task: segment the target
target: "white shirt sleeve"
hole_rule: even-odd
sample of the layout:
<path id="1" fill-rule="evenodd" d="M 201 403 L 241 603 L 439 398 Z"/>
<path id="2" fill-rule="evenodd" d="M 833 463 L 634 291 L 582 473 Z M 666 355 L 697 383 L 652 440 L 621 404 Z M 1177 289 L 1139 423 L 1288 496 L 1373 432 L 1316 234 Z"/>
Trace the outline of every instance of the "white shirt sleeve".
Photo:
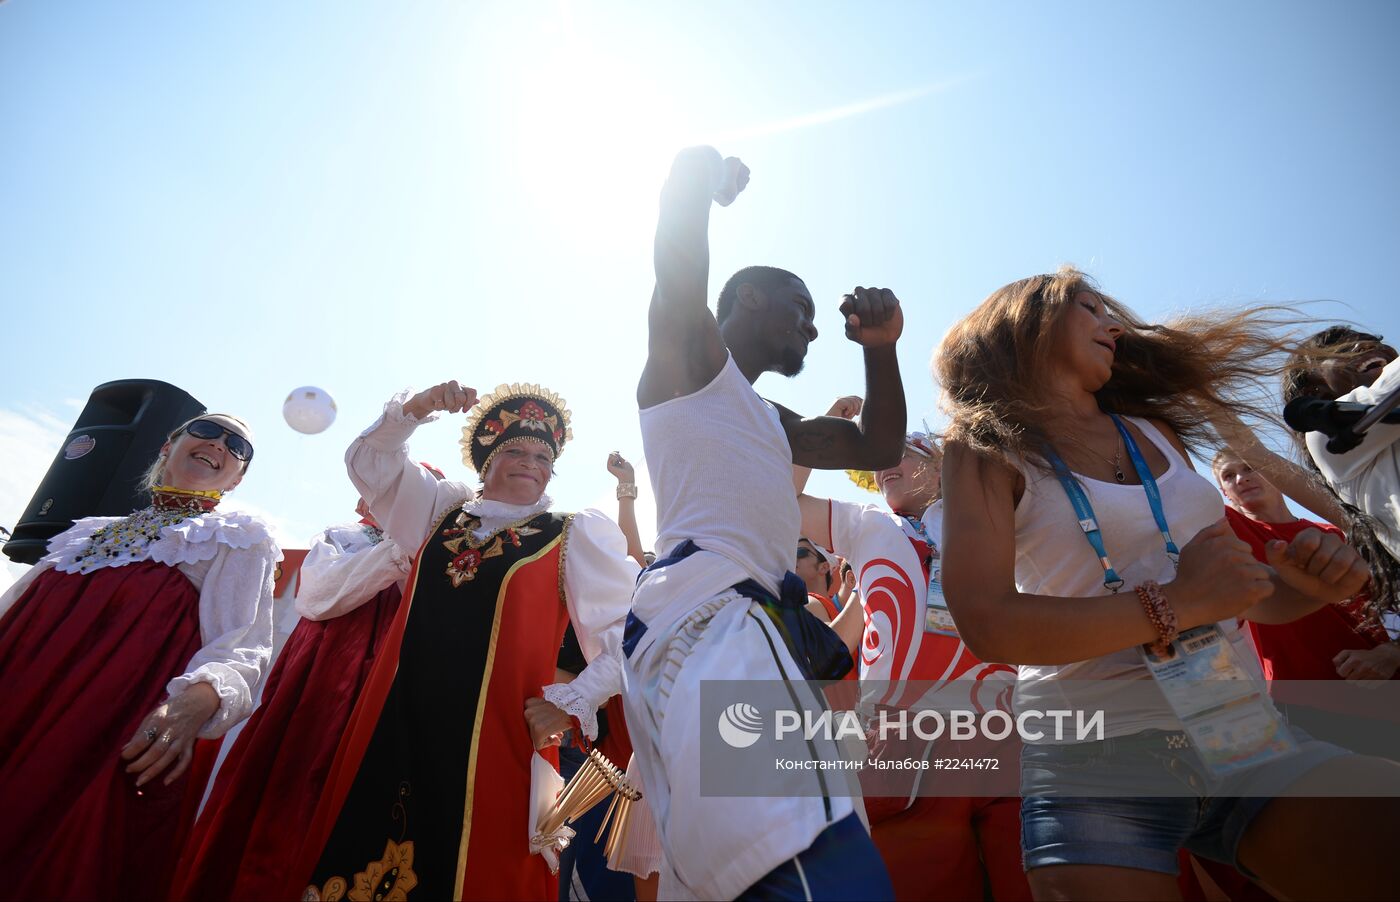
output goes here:
<path id="1" fill-rule="evenodd" d="M 1377 423 L 1367 431 L 1361 444 L 1352 450 L 1341 454 L 1334 454 L 1326 450 L 1328 437 L 1320 432 L 1308 432 L 1305 439 L 1309 452 L 1328 482 L 1334 485 L 1350 481 L 1361 475 L 1381 455 L 1395 455 L 1400 437 L 1400 424 Z M 1387 365 L 1371 386 L 1360 386 L 1336 400 L 1374 405 L 1400 385 L 1400 357 Z"/>
<path id="2" fill-rule="evenodd" d="M 411 567 L 412 560 L 395 542 L 387 538 L 377 544 L 346 547 L 330 530 L 320 534 L 314 539 L 299 571 L 300 580 L 295 603 L 297 612 L 306 619 L 316 621 L 332 619 L 355 610 L 395 583 L 401 583 Z"/>
<path id="3" fill-rule="evenodd" d="M 572 682 L 544 686 L 543 698 L 576 717 L 589 740 L 597 738 L 597 709 L 622 690 L 622 634 L 640 567 L 628 556 L 626 540 L 616 523 L 597 510 L 590 509 L 575 514 L 566 528 L 564 539 L 564 586 L 569 615 L 585 659 L 590 662 Z"/>
<path id="4" fill-rule="evenodd" d="M 200 738 L 218 738 L 251 713 L 254 694 L 269 665 L 273 643 L 273 603 L 275 567 L 281 554 L 269 538 L 247 548 L 235 548 L 221 542 L 212 561 L 179 565 L 182 572 L 207 567 L 201 579 L 196 578 L 200 593 L 199 618 L 204 645 L 191 659 L 184 674 L 167 683 L 167 691 L 173 698 L 198 681 L 209 683 L 219 696 L 220 708 L 199 731 Z"/>
<path id="5" fill-rule="evenodd" d="M 884 518 L 884 513 L 871 506 L 836 500 L 829 500 L 829 524 L 832 546 L 829 550 L 848 560 L 858 570 L 866 561 L 865 549 L 861 547 L 865 535 L 864 518 L 872 514 Z"/>
<path id="6" fill-rule="evenodd" d="M 403 412 L 403 405 L 413 394 L 407 388 L 390 399 L 379 419 L 352 442 L 345 456 L 350 480 L 369 505 L 374 518 L 399 546 L 414 555 L 431 532 L 436 517 L 450 505 L 473 497 L 472 489 L 463 483 L 438 479 L 423 467 L 411 460 L 407 441 L 418 425 L 436 420 L 434 415 L 420 420 Z"/>

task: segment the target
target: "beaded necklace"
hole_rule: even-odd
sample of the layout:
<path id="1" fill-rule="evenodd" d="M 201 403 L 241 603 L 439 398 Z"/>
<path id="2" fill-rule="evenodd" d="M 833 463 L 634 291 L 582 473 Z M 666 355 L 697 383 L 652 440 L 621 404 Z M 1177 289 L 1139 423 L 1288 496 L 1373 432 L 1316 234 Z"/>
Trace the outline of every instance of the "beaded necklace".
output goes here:
<path id="1" fill-rule="evenodd" d="M 153 542 L 166 527 L 175 525 L 191 516 L 212 511 L 220 500 L 222 493 L 186 490 L 168 486 L 158 486 L 152 489 L 153 504 L 94 531 L 83 551 L 75 555 L 74 562 L 84 569 L 93 563 L 131 555 Z"/>
<path id="2" fill-rule="evenodd" d="M 204 491 L 182 489 L 166 485 L 157 485 L 152 490 L 152 507 L 159 509 L 173 509 L 184 510 L 191 514 L 211 512 L 221 500 L 222 492 L 215 490 Z"/>

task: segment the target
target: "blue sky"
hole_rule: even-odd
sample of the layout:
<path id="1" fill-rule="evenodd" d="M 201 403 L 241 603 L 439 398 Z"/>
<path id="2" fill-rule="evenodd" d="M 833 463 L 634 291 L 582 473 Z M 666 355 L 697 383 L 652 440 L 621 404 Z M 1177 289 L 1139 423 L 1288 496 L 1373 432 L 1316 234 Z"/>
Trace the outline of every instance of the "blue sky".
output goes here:
<path id="1" fill-rule="evenodd" d="M 675 148 L 710 142 L 752 166 L 751 190 L 712 218 L 714 293 L 734 268 L 762 262 L 798 271 L 818 298 L 821 335 L 797 380 L 763 377 L 761 392 L 810 413 L 863 385 L 858 351 L 841 337 L 838 297 L 856 284 L 893 287 L 907 307 L 902 354 L 912 424 L 940 421 L 927 360 L 946 328 L 1000 284 L 1071 261 L 1092 272 L 1110 292 L 1153 319 L 1190 306 L 1337 299 L 1307 309 L 1400 335 L 1393 270 L 1400 233 L 1400 59 L 1393 51 L 1400 11 L 1395 3 L 474 3 L 66 4 L 13 0 L 0 4 L 0 289 L 4 305 L 0 399 L 0 524 L 15 521 L 91 388 L 114 378 L 161 378 L 255 423 L 259 459 L 231 501 L 273 515 L 292 542 L 349 516 L 355 499 L 340 462 L 345 447 L 395 389 L 457 378 L 484 390 L 502 382 L 541 381 L 569 399 L 577 440 L 564 453 L 552 492 L 562 508 L 613 505 L 607 451 L 642 457 L 632 392 L 642 361 L 656 195 Z M 280 404 L 292 387 L 317 384 L 337 398 L 341 416 L 325 434 L 301 437 L 281 423 Z M 457 424 L 437 423 L 414 438 L 415 456 L 458 469 Z M 811 488 L 850 499 L 867 498 L 838 475 L 818 474 Z"/>

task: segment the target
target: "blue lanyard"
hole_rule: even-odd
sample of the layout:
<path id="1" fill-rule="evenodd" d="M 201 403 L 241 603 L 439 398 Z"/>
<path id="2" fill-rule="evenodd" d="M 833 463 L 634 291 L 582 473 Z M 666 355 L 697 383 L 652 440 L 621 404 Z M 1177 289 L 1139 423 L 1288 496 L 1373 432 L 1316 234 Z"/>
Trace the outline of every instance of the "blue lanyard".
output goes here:
<path id="1" fill-rule="evenodd" d="M 1110 592 L 1117 592 L 1125 582 L 1116 572 L 1107 553 L 1100 527 L 1086 493 L 1059 456 L 1047 446 L 1046 456 L 1074 508 L 1080 525 L 1104 570 L 1104 586 Z M 1157 526 L 1164 540 L 1167 556 L 1175 566 L 1178 562 L 1180 552 L 1173 540 L 1166 520 L 1157 483 L 1131 434 L 1118 416 L 1109 414 L 1124 442 L 1135 470 L 1139 477 Z"/>
<path id="2" fill-rule="evenodd" d="M 900 514 L 901 518 L 905 520 L 921 539 L 932 549 L 936 547 L 928 534 L 927 530 L 921 519 L 905 514 Z"/>
<path id="3" fill-rule="evenodd" d="M 933 571 L 932 562 L 934 553 L 941 553 L 929 535 L 926 527 L 921 518 L 917 518 L 903 514 L 898 515 L 913 529 L 929 550 L 922 563 L 930 575 Z"/>

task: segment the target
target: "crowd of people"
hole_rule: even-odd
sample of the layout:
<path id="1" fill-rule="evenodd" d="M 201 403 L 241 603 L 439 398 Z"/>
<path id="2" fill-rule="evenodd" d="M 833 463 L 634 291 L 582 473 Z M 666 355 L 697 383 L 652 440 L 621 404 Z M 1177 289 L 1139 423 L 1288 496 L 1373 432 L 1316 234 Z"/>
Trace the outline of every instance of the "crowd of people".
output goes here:
<path id="1" fill-rule="evenodd" d="M 1373 404 L 1400 385 L 1398 354 L 1378 336 L 1340 325 L 1295 342 L 1264 307 L 1148 324 L 1073 268 L 1002 286 L 952 328 L 934 353 L 947 433 L 910 432 L 897 350 L 906 312 L 891 289 L 856 287 L 839 302 L 846 338 L 861 350 L 865 388 L 810 417 L 763 399 L 753 385 L 766 372 L 796 377 L 816 333 L 816 301 L 797 274 L 765 265 L 735 272 L 709 307 L 709 218 L 747 188 L 748 168 L 708 147 L 678 155 L 661 195 L 647 357 L 635 395 L 658 521 L 654 554 L 640 542 L 633 465 L 612 454 L 619 509 L 559 512 L 546 491 L 573 432 L 565 399 L 538 384 L 505 384 L 485 396 L 457 380 L 394 395 L 345 454 L 358 519 L 315 536 L 302 568 L 289 635 L 280 635 L 272 591 L 280 553 L 262 522 L 221 506 L 251 467 L 255 437 L 241 418 L 207 413 L 175 428 L 147 475 L 152 504 L 128 516 L 79 519 L 0 600 L 0 783 L 2 899 L 798 899 L 1383 898 L 1392 894 L 1385 827 L 1400 811 L 1400 753 L 1384 728 L 1345 747 L 1313 732 L 1306 709 L 1268 701 L 1280 680 L 1385 682 L 1400 674 L 1400 650 L 1382 623 L 1400 589 L 1400 426 L 1376 425 L 1357 450 L 1337 455 L 1310 432 L 1297 463 L 1272 451 L 1245 422 L 1273 417 L 1255 389 Z M 1102 737 L 1017 744 L 1018 790 L 932 792 L 937 772 L 847 793 L 810 768 L 811 791 L 764 797 L 703 791 L 702 684 L 719 680 L 781 681 L 802 706 L 853 709 L 867 726 L 878 712 L 970 705 L 981 711 L 1116 700 Z M 1178 679 L 1182 664 L 1202 652 L 1245 691 L 1223 757 L 1207 735 L 1209 688 Z M 465 479 L 412 458 L 414 430 L 460 413 Z M 810 469 L 844 470 L 885 503 L 859 504 L 807 494 Z M 616 794 L 564 824 L 551 814 L 603 772 Z M 1155 786 L 1165 771 L 1187 789 L 1174 793 L 1065 791 L 1111 773 L 1119 786 Z M 850 747 L 817 736 L 803 747 L 815 765 L 851 756 Z M 921 738 L 896 752 L 926 762 L 944 746 Z M 1245 767 L 1225 760 L 1262 728 Z M 1155 681 L 1172 705 L 1138 701 Z M 1285 496 L 1319 519 L 1295 517 Z"/>

